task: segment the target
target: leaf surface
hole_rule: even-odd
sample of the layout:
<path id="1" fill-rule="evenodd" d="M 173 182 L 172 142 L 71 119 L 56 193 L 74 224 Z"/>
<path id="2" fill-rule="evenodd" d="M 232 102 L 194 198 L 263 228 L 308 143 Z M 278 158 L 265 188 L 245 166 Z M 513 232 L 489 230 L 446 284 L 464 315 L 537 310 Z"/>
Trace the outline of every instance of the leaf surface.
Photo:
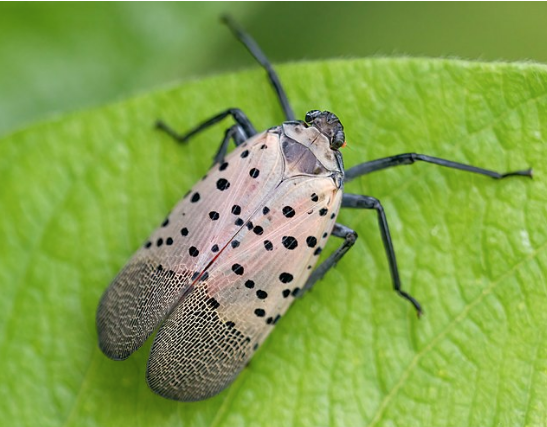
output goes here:
<path id="1" fill-rule="evenodd" d="M 114 362 L 101 355 L 96 343 L 95 311 L 100 296 L 112 278 L 187 190 L 208 170 L 228 120 L 181 147 L 152 127 L 158 117 L 182 131 L 231 106 L 245 110 L 259 130 L 279 123 L 284 119 L 262 71 L 255 70 L 189 82 L 98 109 L 76 113 L 33 126 L 0 139 L 0 237 L 0 276 L 2 287 L 0 302 L 0 414 L 9 425 L 75 426 L 134 425 L 212 426 L 267 425 L 324 426 L 350 425 L 391 426 L 540 425 L 546 419 L 547 355 L 544 336 L 547 324 L 547 299 L 545 283 L 547 229 L 546 222 L 545 147 L 547 116 L 547 68 L 531 64 L 489 64 L 458 61 L 400 58 L 289 64 L 278 68 L 298 117 L 313 108 L 334 111 L 345 125 L 348 146 L 343 152 L 347 168 L 367 160 L 407 152 L 417 152 L 502 171 L 534 167 L 535 179 L 514 178 L 500 181 L 426 164 L 395 168 L 358 179 L 345 186 L 348 192 L 371 195 L 382 201 L 390 224 L 404 287 L 423 303 L 426 315 L 418 321 L 411 306 L 393 292 L 374 212 L 345 210 L 338 220 L 359 232 L 359 242 L 313 291 L 295 304 L 232 387 L 209 401 L 187 404 L 168 401 L 149 392 L 144 377 L 150 342 L 125 362 Z M 332 239 L 328 250 L 341 243 Z"/>

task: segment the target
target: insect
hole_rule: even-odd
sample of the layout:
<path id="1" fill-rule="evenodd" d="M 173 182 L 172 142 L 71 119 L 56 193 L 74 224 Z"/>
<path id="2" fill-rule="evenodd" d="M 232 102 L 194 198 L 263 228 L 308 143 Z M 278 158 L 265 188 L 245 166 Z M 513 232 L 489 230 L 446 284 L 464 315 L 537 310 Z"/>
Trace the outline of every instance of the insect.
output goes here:
<path id="1" fill-rule="evenodd" d="M 227 17 L 224 22 L 267 72 L 287 121 L 258 134 L 246 115 L 238 109 L 228 109 L 214 116 L 184 135 L 180 135 L 161 121 L 156 127 L 182 142 L 231 115 L 235 123 L 226 132 L 209 172 L 174 208 L 162 224 L 128 262 L 104 293 L 98 307 L 96 320 L 100 349 L 110 358 L 120 360 L 127 358 L 157 329 L 147 367 L 147 382 L 153 391 L 167 398 L 184 401 L 202 400 L 217 394 L 232 383 L 296 297 L 301 296 L 341 260 L 357 239 L 356 231 L 336 222 L 340 208 L 370 209 L 376 212 L 395 291 L 412 304 L 419 316 L 423 311 L 418 301 L 402 289 L 394 250 L 384 209 L 378 199 L 368 196 L 343 192 L 345 183 L 370 172 L 421 161 L 500 179 L 510 176 L 532 176 L 531 169 L 502 174 L 473 166 L 415 153 L 402 154 L 363 163 L 344 171 L 341 149 L 345 144 L 344 128 L 336 115 L 327 111 L 312 110 L 307 113 L 304 121 L 296 120 L 284 90 L 273 68 L 256 43 Z M 316 267 L 321 252 L 330 235 L 343 239 L 341 245 Z M 228 146 L 232 140 L 237 147 L 228 154 Z"/>

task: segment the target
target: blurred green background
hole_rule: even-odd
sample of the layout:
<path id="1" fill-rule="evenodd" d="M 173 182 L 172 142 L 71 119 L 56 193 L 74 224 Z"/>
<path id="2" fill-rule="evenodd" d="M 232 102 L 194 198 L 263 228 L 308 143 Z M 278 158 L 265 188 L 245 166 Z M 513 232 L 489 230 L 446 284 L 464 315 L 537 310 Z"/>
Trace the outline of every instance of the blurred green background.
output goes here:
<path id="1" fill-rule="evenodd" d="M 547 3 L 542 3 L 300 3 L 1 3 L 0 10 L 0 136 L 28 123 L 70 111 L 104 104 L 178 80 L 254 66 L 248 55 L 219 23 L 218 14 L 228 11 L 252 34 L 274 62 L 281 62 L 333 57 L 358 57 L 375 55 L 452 56 L 469 59 L 492 60 L 530 60 L 547 62 Z"/>

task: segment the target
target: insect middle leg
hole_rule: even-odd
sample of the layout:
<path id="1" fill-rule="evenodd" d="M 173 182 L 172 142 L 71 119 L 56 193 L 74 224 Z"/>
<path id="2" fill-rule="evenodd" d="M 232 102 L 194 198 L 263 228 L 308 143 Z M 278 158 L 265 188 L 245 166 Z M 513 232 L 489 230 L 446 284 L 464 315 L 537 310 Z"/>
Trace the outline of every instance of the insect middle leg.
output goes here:
<path id="1" fill-rule="evenodd" d="M 156 123 L 156 128 L 166 133 L 178 142 L 185 143 L 192 137 L 202 131 L 219 122 L 228 116 L 232 116 L 236 124 L 227 129 L 222 142 L 214 158 L 214 164 L 222 162 L 227 152 L 229 141 L 233 140 L 236 146 L 240 145 L 245 141 L 256 134 L 256 130 L 244 112 L 235 108 L 230 108 L 220 113 L 205 121 L 188 132 L 184 134 L 180 134 L 172 128 L 159 119 Z"/>
<path id="2" fill-rule="evenodd" d="M 347 193 L 343 195 L 342 204 L 342 208 L 374 209 L 377 213 L 379 225 L 383 243 L 387 256 L 394 289 L 401 297 L 409 301 L 415 308 L 419 317 L 423 312 L 421 306 L 416 299 L 402 289 L 396 257 L 390 233 L 388 224 L 383 207 L 378 199 L 372 197 L 363 195 L 349 194 Z"/>
<path id="3" fill-rule="evenodd" d="M 235 108 L 229 108 L 205 121 L 186 133 L 180 134 L 161 120 L 156 121 L 156 128 L 167 133 L 170 136 L 178 142 L 185 143 L 192 137 L 211 126 L 219 122 L 228 116 L 232 116 L 238 128 L 239 141 L 243 141 L 258 133 L 245 113 L 239 109 Z"/>

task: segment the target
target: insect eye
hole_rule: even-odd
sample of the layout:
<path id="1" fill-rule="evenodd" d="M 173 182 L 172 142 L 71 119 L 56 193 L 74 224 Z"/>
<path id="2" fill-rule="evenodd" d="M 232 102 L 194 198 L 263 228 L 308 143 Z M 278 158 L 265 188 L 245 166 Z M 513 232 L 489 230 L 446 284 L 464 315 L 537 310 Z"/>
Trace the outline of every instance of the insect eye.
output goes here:
<path id="1" fill-rule="evenodd" d="M 319 115 L 322 113 L 318 110 L 312 110 L 308 112 L 307 112 L 305 116 L 305 122 L 309 124 Z"/>
<path id="2" fill-rule="evenodd" d="M 343 131 L 340 131 L 336 132 L 332 139 L 331 145 L 331 149 L 336 149 L 336 150 L 340 148 L 344 145 L 345 139 L 345 135 Z"/>

